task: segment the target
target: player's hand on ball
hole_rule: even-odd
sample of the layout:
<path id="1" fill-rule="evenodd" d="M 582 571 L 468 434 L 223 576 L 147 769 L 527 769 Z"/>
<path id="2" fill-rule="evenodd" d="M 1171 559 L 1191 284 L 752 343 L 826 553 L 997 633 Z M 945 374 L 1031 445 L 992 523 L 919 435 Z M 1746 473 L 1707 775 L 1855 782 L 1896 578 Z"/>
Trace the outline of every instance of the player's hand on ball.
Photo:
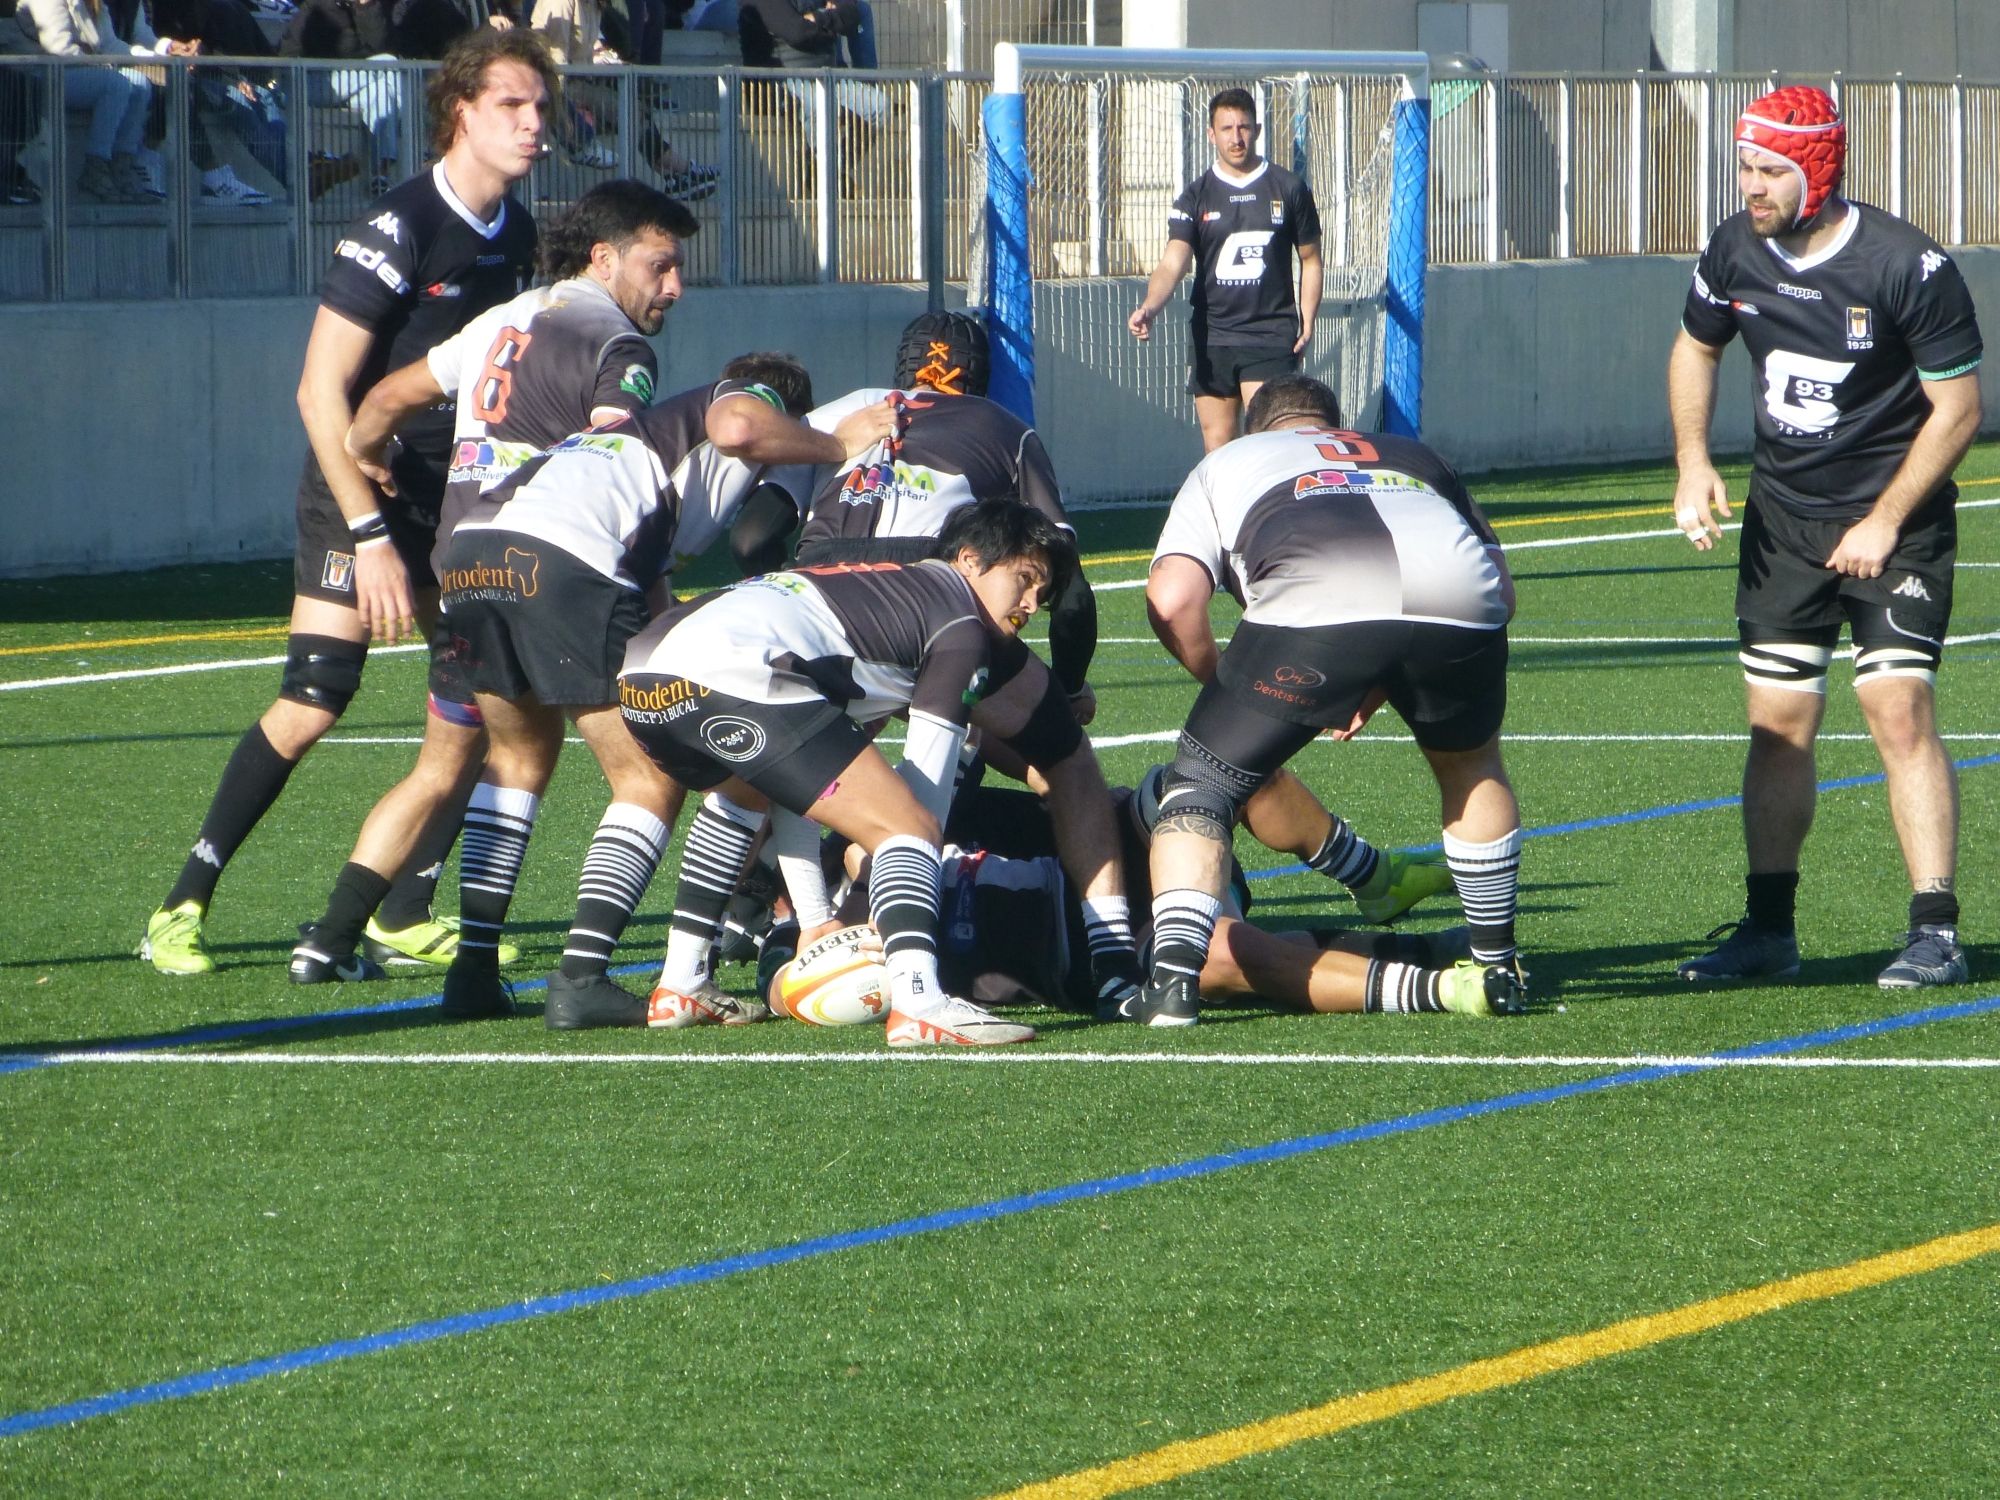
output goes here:
<path id="1" fill-rule="evenodd" d="M 1845 532 L 1836 548 L 1824 565 L 1835 572 L 1858 578 L 1871 579 L 1882 575 L 1898 541 L 1899 529 L 1895 524 L 1868 516 L 1858 521 Z"/>
<path id="2" fill-rule="evenodd" d="M 1680 471 L 1674 498 L 1675 524 L 1698 550 L 1710 550 L 1722 534 L 1716 515 L 1726 518 L 1732 514 L 1723 480 L 1711 464 L 1683 465 Z"/>

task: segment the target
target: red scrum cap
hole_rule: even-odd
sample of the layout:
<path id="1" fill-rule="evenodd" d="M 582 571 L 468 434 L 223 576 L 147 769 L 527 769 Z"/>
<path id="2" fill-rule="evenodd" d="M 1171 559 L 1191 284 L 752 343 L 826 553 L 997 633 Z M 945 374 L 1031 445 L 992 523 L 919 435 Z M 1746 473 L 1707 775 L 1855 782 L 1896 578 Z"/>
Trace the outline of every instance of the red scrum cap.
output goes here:
<path id="1" fill-rule="evenodd" d="M 1831 96 L 1811 86 L 1790 86 L 1762 96 L 1749 105 L 1737 121 L 1736 142 L 1782 161 L 1801 177 L 1801 203 L 1793 227 L 1804 225 L 1815 217 L 1842 183 L 1846 150 L 1846 131 Z"/>

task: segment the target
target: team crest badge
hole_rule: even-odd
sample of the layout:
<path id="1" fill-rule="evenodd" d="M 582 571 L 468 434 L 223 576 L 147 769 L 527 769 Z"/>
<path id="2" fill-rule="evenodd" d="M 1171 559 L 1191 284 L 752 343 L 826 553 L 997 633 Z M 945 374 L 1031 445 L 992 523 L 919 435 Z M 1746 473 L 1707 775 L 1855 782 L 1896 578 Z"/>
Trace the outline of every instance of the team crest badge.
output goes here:
<path id="1" fill-rule="evenodd" d="M 325 555 L 322 576 L 322 587 L 329 590 L 351 594 L 353 587 L 354 556 L 350 553 L 328 551 Z"/>
<path id="2" fill-rule="evenodd" d="M 1846 311 L 1848 337 L 1857 339 L 1872 337 L 1872 316 L 1870 308 L 1849 306 Z"/>
<path id="3" fill-rule="evenodd" d="M 1270 217 L 1273 225 L 1282 225 L 1284 221 L 1284 205 L 1282 200 L 1273 200 L 1270 204 Z"/>

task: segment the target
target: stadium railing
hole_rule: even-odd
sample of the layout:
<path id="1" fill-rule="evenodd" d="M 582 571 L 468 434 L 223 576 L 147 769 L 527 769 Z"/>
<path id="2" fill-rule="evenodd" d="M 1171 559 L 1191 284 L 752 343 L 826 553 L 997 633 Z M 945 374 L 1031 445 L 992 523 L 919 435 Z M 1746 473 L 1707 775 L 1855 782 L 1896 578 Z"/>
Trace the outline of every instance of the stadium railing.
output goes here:
<path id="1" fill-rule="evenodd" d="M 846 282 L 963 282 L 983 156 L 979 120 L 989 84 L 984 75 L 911 71 L 782 73 L 731 68 L 571 68 L 549 155 L 524 186 L 538 216 L 560 209 L 593 183 L 621 172 L 653 173 L 664 145 L 721 173 L 689 251 L 690 280 L 709 285 L 804 285 Z M 0 55 L 0 170 L 19 159 L 43 193 L 41 203 L 0 206 L 0 302 L 310 295 L 342 229 L 370 200 L 369 131 L 353 109 L 312 105 L 312 74 L 366 68 L 398 79 L 405 174 L 423 140 L 422 64 L 199 59 L 152 65 L 162 86 L 166 200 L 148 205 L 96 204 L 73 192 L 83 142 L 83 116 L 61 110 L 60 69 L 108 63 Z M 1620 254 L 1692 253 L 1736 203 L 1727 147 L 1731 124 L 1745 102 L 1785 79 L 1774 75 L 1478 75 L 1433 79 L 1429 226 L 1433 265 Z M 1849 193 L 1903 215 L 1945 243 L 2000 244 L 2000 83 L 1835 80 L 1850 129 Z M 1034 249 L 1037 275 L 1144 275 L 1157 254 L 1176 180 L 1124 180 L 1116 138 L 1083 127 L 1040 159 L 1045 187 Z M 222 161 L 272 201 L 246 208 L 205 201 L 188 152 L 197 118 Z M 1100 226 L 1059 223 L 1064 176 L 1119 184 Z M 618 166 L 580 164 L 593 146 L 608 147 Z"/>

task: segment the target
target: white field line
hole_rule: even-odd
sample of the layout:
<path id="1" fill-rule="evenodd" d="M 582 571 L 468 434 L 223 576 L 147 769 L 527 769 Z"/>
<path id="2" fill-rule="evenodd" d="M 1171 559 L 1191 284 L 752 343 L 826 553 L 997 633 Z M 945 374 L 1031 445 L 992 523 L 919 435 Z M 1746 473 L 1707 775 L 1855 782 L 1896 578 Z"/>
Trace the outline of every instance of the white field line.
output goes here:
<path id="1" fill-rule="evenodd" d="M 1910 1058 L 1880 1057 L 1724 1057 L 1668 1054 L 1491 1056 L 1444 1054 L 1341 1054 L 1127 1053 L 1011 1051 L 880 1052 L 854 1053 L 797 1052 L 734 1054 L 484 1052 L 388 1054 L 274 1051 L 211 1053 L 170 1050 L 75 1051 L 48 1054 L 49 1062 L 64 1064 L 155 1064 L 209 1066 L 493 1066 L 776 1066 L 926 1064 L 998 1066 L 1050 1064 L 1212 1066 L 1397 1066 L 1495 1068 L 1625 1068 L 1646 1067 L 1820 1069 L 1980 1070 L 2000 1068 L 2000 1057 Z"/>
<path id="2" fill-rule="evenodd" d="M 190 663 L 161 667 L 0 682 L 0 692 L 149 678 L 262 666 L 283 665 L 288 658 L 282 655 Z M 371 647 L 370 655 L 399 654 L 427 650 L 425 643 Z"/>
<path id="3" fill-rule="evenodd" d="M 1562 734 L 1506 733 L 1503 737 L 1508 744 L 1596 744 L 1747 743 L 1747 731 L 1731 733 L 1637 734 Z M 1168 730 L 1113 736 L 1092 736 L 1092 745 L 1098 749 L 1176 741 L 1180 730 Z M 414 747 L 422 744 L 420 736 L 345 736 L 330 733 L 322 744 L 365 747 L 394 746 Z M 1942 735 L 1943 740 L 1973 743 L 2000 742 L 2000 732 L 1955 732 Z M 1406 745 L 1413 742 L 1408 734 L 1364 734 L 1351 743 L 1362 744 Z M 1861 732 L 1822 732 L 1818 737 L 1819 742 L 1872 743 L 1872 736 Z M 876 745 L 895 746 L 904 743 L 899 737 L 881 736 L 875 740 Z M 566 737 L 566 746 L 585 743 L 577 736 Z"/>

